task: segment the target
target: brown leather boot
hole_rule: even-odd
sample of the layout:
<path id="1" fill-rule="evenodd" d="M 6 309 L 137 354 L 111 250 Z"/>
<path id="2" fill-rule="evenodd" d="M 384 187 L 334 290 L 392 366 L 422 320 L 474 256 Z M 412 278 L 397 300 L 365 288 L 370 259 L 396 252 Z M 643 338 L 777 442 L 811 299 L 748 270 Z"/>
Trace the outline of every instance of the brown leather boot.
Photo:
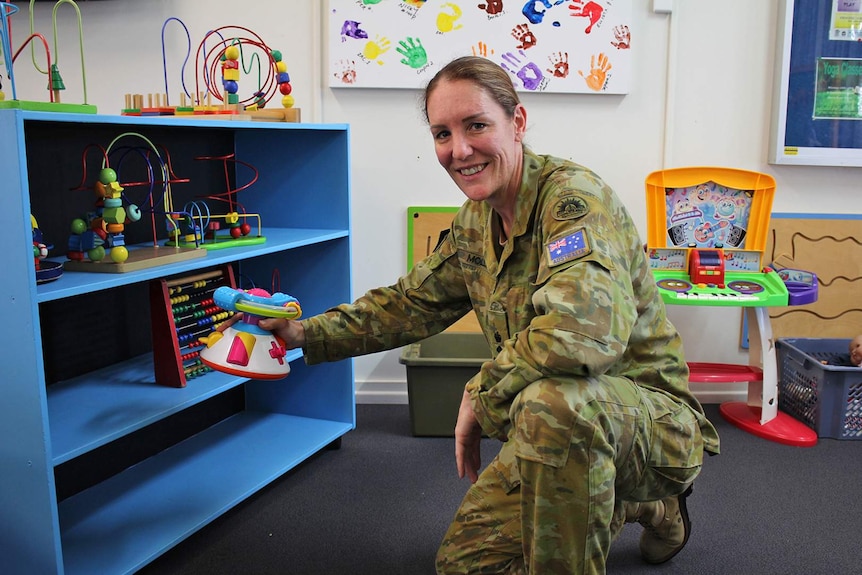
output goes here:
<path id="1" fill-rule="evenodd" d="M 639 504 L 635 511 L 637 516 L 632 518 L 644 526 L 644 531 L 640 539 L 640 549 L 643 559 L 649 564 L 661 564 L 673 558 L 686 544 L 689 538 L 691 527 L 686 505 L 686 498 L 693 492 L 690 485 L 681 495 L 670 497 L 654 502 Z"/>

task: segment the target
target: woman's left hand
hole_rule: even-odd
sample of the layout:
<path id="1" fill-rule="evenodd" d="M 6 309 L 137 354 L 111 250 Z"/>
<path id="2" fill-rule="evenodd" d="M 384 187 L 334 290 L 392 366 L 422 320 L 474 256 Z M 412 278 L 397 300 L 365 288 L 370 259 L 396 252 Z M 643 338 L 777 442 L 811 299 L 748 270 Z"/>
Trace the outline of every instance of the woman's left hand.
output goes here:
<path id="1" fill-rule="evenodd" d="M 462 399 L 455 428 L 455 457 L 459 477 L 462 478 L 466 475 L 472 483 L 476 483 L 481 465 L 480 447 L 482 435 L 482 431 L 473 411 L 469 393 L 465 389 Z"/>

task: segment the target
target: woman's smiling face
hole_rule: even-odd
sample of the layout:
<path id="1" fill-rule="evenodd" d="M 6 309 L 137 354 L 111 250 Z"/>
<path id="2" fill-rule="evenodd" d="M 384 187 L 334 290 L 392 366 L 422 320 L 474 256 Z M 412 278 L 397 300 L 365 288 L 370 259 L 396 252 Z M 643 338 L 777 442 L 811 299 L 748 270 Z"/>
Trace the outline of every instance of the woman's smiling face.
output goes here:
<path id="1" fill-rule="evenodd" d="M 438 161 L 466 196 L 474 201 L 488 201 L 492 206 L 512 202 L 519 189 L 523 156 L 522 141 L 526 123 L 526 110 L 519 104 L 512 117 L 508 117 L 503 108 L 480 86 L 468 80 L 442 80 L 428 97 L 427 106 L 428 119 Z"/>

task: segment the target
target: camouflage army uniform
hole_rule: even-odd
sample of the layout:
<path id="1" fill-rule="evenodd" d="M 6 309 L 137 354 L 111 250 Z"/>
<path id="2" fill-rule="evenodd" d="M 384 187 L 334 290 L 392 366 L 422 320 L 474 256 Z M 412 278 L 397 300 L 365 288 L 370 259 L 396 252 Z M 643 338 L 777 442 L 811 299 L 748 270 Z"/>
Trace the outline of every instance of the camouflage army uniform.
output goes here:
<path id="1" fill-rule="evenodd" d="M 699 473 L 704 451 L 718 453 L 719 437 L 689 389 L 681 339 L 669 320 L 646 260 L 641 240 L 628 212 L 612 190 L 595 174 L 577 164 L 547 156 L 538 156 L 525 148 L 523 178 L 511 237 L 501 246 L 498 218 L 485 202 L 466 201 L 455 217 L 449 234 L 437 250 L 392 286 L 370 291 L 354 303 L 305 320 L 307 363 L 329 361 L 398 347 L 440 332 L 472 308 L 495 355 L 466 386 L 483 431 L 506 442 L 467 494 L 437 554 L 438 573 L 603 573 L 611 542 L 625 519 L 625 501 L 650 501 L 682 493 Z"/>

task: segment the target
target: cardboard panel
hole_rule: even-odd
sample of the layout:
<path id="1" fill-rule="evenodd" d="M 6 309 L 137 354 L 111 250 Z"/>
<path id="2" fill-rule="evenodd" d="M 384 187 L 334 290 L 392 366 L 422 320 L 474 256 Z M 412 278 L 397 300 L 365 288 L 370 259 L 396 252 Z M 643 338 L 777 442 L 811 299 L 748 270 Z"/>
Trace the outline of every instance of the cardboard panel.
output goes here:
<path id="1" fill-rule="evenodd" d="M 438 244 L 442 232 L 448 230 L 458 207 L 409 207 L 408 212 L 408 260 L 407 265 L 408 271 L 414 265 L 432 253 Z M 466 332 L 471 333 L 482 332 L 474 311 L 470 313 L 448 328 L 446 332 Z"/>
<path id="2" fill-rule="evenodd" d="M 774 337 L 835 338 L 852 338 L 862 333 L 862 300 L 859 296 L 862 291 L 862 215 L 824 214 L 773 214 L 764 262 L 772 262 L 781 267 L 802 269 L 818 275 L 818 300 L 812 304 L 769 309 Z"/>

